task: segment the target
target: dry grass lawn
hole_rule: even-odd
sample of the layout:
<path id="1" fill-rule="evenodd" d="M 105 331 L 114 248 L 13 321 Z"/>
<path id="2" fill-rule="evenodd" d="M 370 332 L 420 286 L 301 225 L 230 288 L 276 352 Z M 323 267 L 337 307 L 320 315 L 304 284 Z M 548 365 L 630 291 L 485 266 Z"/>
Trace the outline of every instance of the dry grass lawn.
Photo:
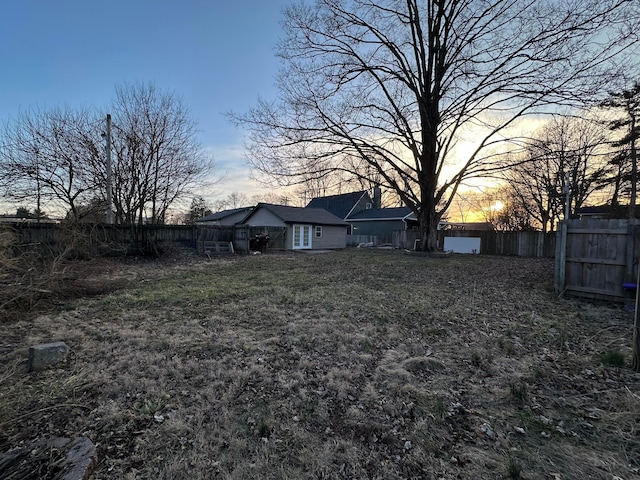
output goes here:
<path id="1" fill-rule="evenodd" d="M 102 262 L 85 273 L 76 264 L 66 275 L 99 296 L 66 298 L 34 316 L 3 323 L 0 350 L 0 451 L 41 438 L 87 436 L 97 445 L 99 460 L 93 479 L 495 479 L 640 479 L 640 375 L 630 372 L 631 314 L 619 306 L 556 298 L 552 292 L 553 260 L 470 256 L 427 258 L 396 251 L 347 250 L 323 254 L 288 254 L 165 261 Z M 72 350 L 64 364 L 34 374 L 25 371 L 29 345 L 64 340 Z"/>

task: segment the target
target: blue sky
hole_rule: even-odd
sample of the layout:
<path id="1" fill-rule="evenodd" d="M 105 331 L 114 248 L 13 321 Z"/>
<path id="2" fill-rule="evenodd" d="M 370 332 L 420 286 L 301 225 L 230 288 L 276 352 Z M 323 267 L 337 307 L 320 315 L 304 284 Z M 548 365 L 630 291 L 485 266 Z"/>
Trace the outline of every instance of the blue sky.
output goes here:
<path id="1" fill-rule="evenodd" d="M 234 191 L 244 191 L 250 194 L 259 193 L 263 188 L 250 180 L 242 149 L 242 134 L 223 117 L 227 111 L 243 112 L 255 104 L 259 96 L 269 100 L 277 95 L 274 86 L 278 63 L 274 49 L 281 33 L 280 26 L 282 10 L 292 0 L 104 0 L 4 0 L 0 17 L 0 123 L 31 107 L 52 107 L 60 105 L 106 107 L 114 95 L 114 85 L 123 83 L 152 82 L 160 89 L 172 91 L 182 98 L 202 131 L 199 139 L 204 146 L 212 151 L 218 165 L 218 174 L 226 173 L 227 180 L 208 193 L 223 197 Z"/>

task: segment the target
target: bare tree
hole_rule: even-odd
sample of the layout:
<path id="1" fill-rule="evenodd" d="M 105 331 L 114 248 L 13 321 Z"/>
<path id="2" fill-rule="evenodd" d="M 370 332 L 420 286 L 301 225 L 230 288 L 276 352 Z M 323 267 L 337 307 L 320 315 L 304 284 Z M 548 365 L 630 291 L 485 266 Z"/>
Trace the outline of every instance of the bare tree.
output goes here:
<path id="1" fill-rule="evenodd" d="M 629 69 L 637 39 L 638 3 L 622 0 L 574 0 L 570 2 L 549 0 L 317 0 L 314 5 L 294 5 L 285 10 L 284 21 L 285 37 L 278 49 L 284 63 L 278 82 L 281 94 L 277 102 L 260 101 L 252 111 L 231 118 L 249 129 L 249 159 L 255 170 L 279 179 L 284 184 L 293 184 L 311 175 L 319 177 L 330 171 L 342 171 L 357 178 L 362 175 L 361 163 L 377 174 L 383 187 L 396 193 L 418 215 L 423 249 L 436 249 L 437 223 L 464 179 L 492 174 L 497 168 L 491 151 L 514 135 L 508 131 L 522 117 L 544 113 L 561 105 L 573 105 L 596 94 L 604 81 L 617 73 L 616 62 L 625 61 Z M 454 147 L 471 132 L 482 136 L 463 159 Z"/>
<path id="2" fill-rule="evenodd" d="M 456 213 L 454 219 L 463 223 L 470 222 L 483 222 L 490 223 L 495 226 L 498 213 L 503 206 L 507 195 L 506 188 L 501 185 L 489 187 L 485 186 L 467 189 L 458 191 L 450 206 L 450 212 Z"/>
<path id="3" fill-rule="evenodd" d="M 449 207 L 449 213 L 453 215 L 454 221 L 458 221 L 463 223 L 481 221 L 487 221 L 487 213 L 491 206 L 492 200 L 491 194 L 481 189 L 464 189 L 457 192 Z"/>
<path id="4" fill-rule="evenodd" d="M 234 209 L 248 206 L 250 201 L 247 195 L 241 192 L 234 191 L 222 199 L 216 200 L 213 204 L 213 209 L 216 211 L 221 211 L 227 209 Z"/>
<path id="5" fill-rule="evenodd" d="M 239 208 L 247 206 L 249 200 L 246 194 L 241 192 L 235 191 L 228 195 L 228 203 L 231 208 Z"/>
<path id="6" fill-rule="evenodd" d="M 113 137 L 114 160 L 113 173 L 114 182 L 113 197 L 117 223 L 133 224 L 146 222 L 153 223 L 164 223 L 168 208 L 176 201 L 191 194 L 196 187 L 202 186 L 213 167 L 213 162 L 204 153 L 196 138 L 197 132 L 196 123 L 190 118 L 188 110 L 174 94 L 158 91 L 153 85 L 137 84 L 116 87 L 116 96 L 111 109 L 114 118 Z"/>
<path id="7" fill-rule="evenodd" d="M 589 198 L 595 192 L 605 187 L 609 174 L 608 153 L 602 150 L 607 141 L 605 133 L 599 124 L 585 119 L 558 116 L 553 118 L 537 132 L 536 139 L 529 144 L 515 166 L 506 173 L 513 197 L 519 205 L 520 209 L 527 211 L 536 224 L 540 226 L 543 232 L 554 231 L 556 223 L 564 216 L 567 188 L 570 192 L 570 214 L 574 214 Z"/>
<path id="8" fill-rule="evenodd" d="M 502 203 L 502 208 L 496 211 L 491 221 L 497 231 L 530 231 L 535 229 L 532 219 L 527 208 L 525 208 L 515 195 L 509 195 L 510 186 L 504 187 L 505 199 Z"/>
<path id="9" fill-rule="evenodd" d="M 330 171 L 324 172 L 322 176 L 317 176 L 313 174 L 305 175 L 298 180 L 299 185 L 295 192 L 299 201 L 297 202 L 303 206 L 307 205 L 312 199 L 320 197 L 358 190 L 363 190 L 370 189 L 377 183 L 366 176 L 356 177 L 346 174 L 341 170 Z"/>
<path id="10" fill-rule="evenodd" d="M 278 193 L 274 191 L 270 191 L 265 193 L 252 195 L 249 203 L 253 205 L 257 205 L 259 203 L 266 203 L 282 205 L 291 205 L 292 199 L 285 193 Z"/>
<path id="11" fill-rule="evenodd" d="M 4 144 L 0 150 L 0 187 L 5 197 L 18 202 L 27 200 L 35 203 L 37 213 L 46 205 L 49 211 L 62 210 L 67 211 L 67 218 L 76 221 L 93 212 L 80 206 L 90 204 L 96 194 L 105 193 L 104 184 L 100 183 L 96 173 L 100 166 L 103 153 L 99 146 L 101 141 L 96 125 L 96 117 L 89 109 L 73 110 L 69 108 L 56 108 L 48 110 L 38 109 L 26 111 L 5 125 L 2 134 Z"/>

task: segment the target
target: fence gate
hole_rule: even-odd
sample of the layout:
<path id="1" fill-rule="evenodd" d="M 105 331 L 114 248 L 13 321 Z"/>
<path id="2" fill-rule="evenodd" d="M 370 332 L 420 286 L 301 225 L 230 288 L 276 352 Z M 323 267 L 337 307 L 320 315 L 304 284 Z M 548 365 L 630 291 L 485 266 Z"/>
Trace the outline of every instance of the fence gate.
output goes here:
<path id="1" fill-rule="evenodd" d="M 565 293 L 599 299 L 617 301 L 623 301 L 631 294 L 622 287 L 625 282 L 635 283 L 636 231 L 635 225 L 630 225 L 627 219 L 594 219 L 588 218 L 561 222 L 556 243 L 555 270 L 555 289 L 558 294 Z"/>

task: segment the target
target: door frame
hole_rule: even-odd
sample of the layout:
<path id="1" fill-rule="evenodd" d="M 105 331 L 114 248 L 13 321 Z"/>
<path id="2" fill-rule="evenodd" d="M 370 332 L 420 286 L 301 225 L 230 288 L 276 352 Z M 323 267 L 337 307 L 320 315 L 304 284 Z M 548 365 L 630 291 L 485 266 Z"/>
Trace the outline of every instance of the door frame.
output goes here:
<path id="1" fill-rule="evenodd" d="M 312 249 L 313 230 L 313 226 L 309 224 L 293 224 L 292 227 L 292 250 L 305 249 Z M 298 242 L 296 245 L 296 229 L 298 232 Z"/>

